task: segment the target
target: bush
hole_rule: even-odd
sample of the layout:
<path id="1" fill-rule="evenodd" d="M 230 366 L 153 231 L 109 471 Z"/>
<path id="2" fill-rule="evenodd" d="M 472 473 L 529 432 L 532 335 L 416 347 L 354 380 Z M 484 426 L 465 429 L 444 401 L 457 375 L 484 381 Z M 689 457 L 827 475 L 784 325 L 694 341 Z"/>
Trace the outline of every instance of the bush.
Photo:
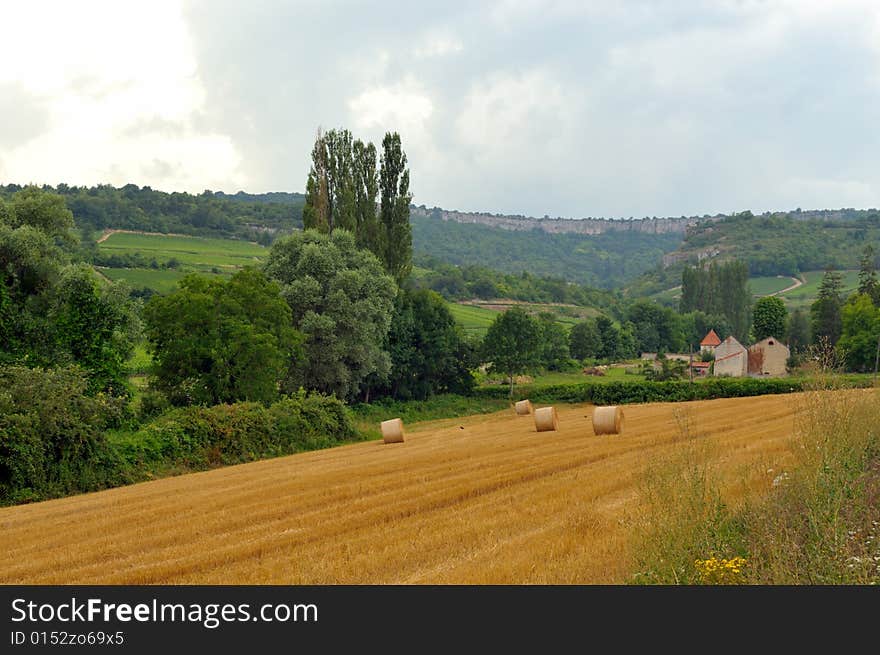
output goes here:
<path id="1" fill-rule="evenodd" d="M 24 367 L 10 366 L 0 368 L 0 504 L 22 502 L 100 488 L 116 478 L 115 457 L 104 436 L 106 428 L 119 426 L 128 419 L 124 399 L 99 394 L 87 396 L 88 379 L 86 373 L 77 367 L 53 369 L 31 369 Z"/>
<path id="2" fill-rule="evenodd" d="M 179 468 L 198 470 L 214 466 L 238 463 L 332 446 L 357 436 L 350 414 L 342 402 L 334 397 L 307 393 L 301 390 L 268 407 L 258 403 L 246 402 L 208 407 L 191 407 L 176 409 L 166 413 L 135 433 L 119 437 L 116 442 L 122 458 L 134 469 L 146 472 Z"/>

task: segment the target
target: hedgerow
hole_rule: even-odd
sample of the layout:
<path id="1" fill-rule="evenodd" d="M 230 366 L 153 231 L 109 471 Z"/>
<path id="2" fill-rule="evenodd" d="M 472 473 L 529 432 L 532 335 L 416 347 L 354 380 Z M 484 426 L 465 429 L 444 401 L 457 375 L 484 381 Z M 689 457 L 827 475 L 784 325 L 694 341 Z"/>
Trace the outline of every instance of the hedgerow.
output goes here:
<path id="1" fill-rule="evenodd" d="M 712 378 L 694 383 L 679 380 L 658 382 L 646 381 L 570 384 L 535 387 L 522 386 L 515 390 L 515 399 L 529 398 L 534 402 L 554 402 L 587 403 L 606 405 L 657 402 L 671 402 L 790 393 L 804 391 L 810 383 L 805 379 L 795 378 Z M 484 398 L 498 398 L 507 397 L 509 390 L 505 387 L 487 387 L 475 390 L 476 396 Z M 852 387 L 872 387 L 871 379 L 863 376 L 843 377 L 844 385 Z"/>

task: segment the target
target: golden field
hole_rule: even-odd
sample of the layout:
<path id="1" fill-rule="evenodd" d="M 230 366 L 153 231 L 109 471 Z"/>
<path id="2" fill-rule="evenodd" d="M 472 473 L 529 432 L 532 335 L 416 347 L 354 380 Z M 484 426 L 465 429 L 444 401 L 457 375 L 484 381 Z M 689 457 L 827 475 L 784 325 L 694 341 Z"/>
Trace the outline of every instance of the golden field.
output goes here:
<path id="1" fill-rule="evenodd" d="M 630 580 L 632 551 L 642 504 L 639 488 L 645 470 L 697 447 L 720 482 L 728 502 L 765 489 L 789 460 L 797 408 L 804 397 L 791 395 L 626 406 L 623 435 L 593 436 L 588 405 L 559 405 L 559 431 L 536 433 L 532 416 L 516 417 L 513 411 L 420 424 L 408 430 L 405 444 L 366 442 L 24 506 L 0 508 L 0 583 L 101 584 L 208 584 L 513 583 L 618 583 Z"/>

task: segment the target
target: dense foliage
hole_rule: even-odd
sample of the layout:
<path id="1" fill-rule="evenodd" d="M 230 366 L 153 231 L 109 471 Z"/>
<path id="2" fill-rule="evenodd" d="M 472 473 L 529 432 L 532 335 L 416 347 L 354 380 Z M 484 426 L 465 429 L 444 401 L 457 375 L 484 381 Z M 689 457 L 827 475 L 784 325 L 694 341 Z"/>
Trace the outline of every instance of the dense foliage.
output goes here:
<path id="1" fill-rule="evenodd" d="M 546 276 L 606 289 L 622 286 L 658 264 L 665 253 L 675 248 L 681 241 L 681 234 L 648 234 L 634 231 L 620 232 L 616 231 L 595 235 L 547 233 L 541 230 L 525 231 L 512 231 L 481 225 L 442 221 L 437 210 L 434 215 L 413 214 L 411 218 L 414 250 L 418 253 L 432 256 L 449 263 L 465 266 L 479 265 L 507 273 L 518 274 L 526 270 L 537 276 Z"/>
<path id="2" fill-rule="evenodd" d="M 852 371 L 865 372 L 872 371 L 877 364 L 878 352 L 880 352 L 880 307 L 875 306 L 870 296 L 866 294 L 855 294 L 847 300 L 841 311 L 841 335 L 838 345 L 845 359 L 847 369 Z"/>
<path id="3" fill-rule="evenodd" d="M 334 398 L 301 390 L 268 406 L 258 403 L 247 402 L 209 407 L 189 407 L 177 409 L 164 414 L 138 431 L 116 439 L 114 445 L 120 457 L 132 471 L 147 473 L 175 467 L 195 470 L 327 447 L 355 438 L 357 434 L 348 411 L 342 402 Z"/>
<path id="4" fill-rule="evenodd" d="M 174 405 L 208 405 L 246 400 L 268 403 L 277 397 L 279 384 L 297 358 L 302 338 L 293 327 L 290 308 L 281 296 L 279 286 L 257 270 L 246 268 L 227 281 L 190 274 L 181 280 L 178 290 L 166 296 L 154 296 L 144 308 L 147 338 L 153 354 L 153 385 L 167 396 Z"/>
<path id="5" fill-rule="evenodd" d="M 483 359 L 490 363 L 489 371 L 499 373 L 510 378 L 510 394 L 513 394 L 515 376 L 536 368 L 540 364 L 541 334 L 541 325 L 524 310 L 519 307 L 514 307 L 498 315 L 490 326 L 483 341 Z"/>
<path id="6" fill-rule="evenodd" d="M 809 384 L 805 379 L 785 378 L 737 378 L 719 377 L 693 382 L 687 380 L 619 382 L 588 382 L 576 384 L 551 385 L 533 388 L 523 387 L 514 397 L 527 397 L 534 402 L 556 402 L 589 403 L 600 405 L 658 402 L 669 402 L 790 393 L 805 390 Z M 475 391 L 478 397 L 500 398 L 508 396 L 507 389 L 500 387 L 483 387 Z M 871 387 L 872 381 L 865 377 L 841 378 L 842 386 L 861 387 Z"/>
<path id="7" fill-rule="evenodd" d="M 687 267 L 682 271 L 682 292 L 680 304 L 680 312 L 685 313 L 697 310 L 710 314 L 722 315 L 727 319 L 732 333 L 739 341 L 744 342 L 748 339 L 751 322 L 751 294 L 748 283 L 749 272 L 744 262 L 731 261 L 723 263 L 713 262 L 707 266 Z"/>
<path id="8" fill-rule="evenodd" d="M 106 473 L 115 467 L 117 461 L 105 438 L 105 429 L 118 425 L 125 417 L 124 400 L 102 394 L 87 395 L 89 380 L 84 371 L 75 367 L 52 369 L 29 368 L 20 366 L 0 366 L 0 504 L 28 501 L 102 487 L 111 479 L 121 480 Z"/>
<path id="9" fill-rule="evenodd" d="M 391 361 L 391 368 L 387 383 L 378 385 L 375 396 L 389 395 L 402 400 L 414 399 L 423 400 L 438 393 L 469 393 L 475 384 L 471 370 L 477 363 L 473 345 L 465 339 L 462 329 L 457 325 L 446 304 L 439 295 L 428 290 L 408 291 L 401 290 L 396 299 L 386 345 Z"/>
<path id="10" fill-rule="evenodd" d="M 0 198 L 0 362 L 12 362 L 32 366 L 80 365 L 89 372 L 88 388 L 92 393 L 100 390 L 120 394 L 126 393 L 124 363 L 130 354 L 140 329 L 135 306 L 129 299 L 126 287 L 101 281 L 87 265 L 73 263 L 69 249 L 76 243 L 73 218 L 60 196 L 29 187 L 12 195 L 8 202 Z"/>
<path id="11" fill-rule="evenodd" d="M 768 337 L 782 338 L 785 333 L 788 322 L 788 311 L 782 299 L 774 296 L 761 297 L 756 301 L 753 312 L 753 336 L 756 341 L 762 340 Z"/>
<path id="12" fill-rule="evenodd" d="M 519 274 L 501 273 L 479 265 L 458 266 L 445 263 L 434 257 L 421 256 L 416 258 L 416 265 L 424 269 L 413 275 L 412 284 L 418 288 L 427 288 L 439 293 L 448 300 L 462 300 L 476 298 L 489 300 L 503 298 L 538 303 L 551 303 L 568 304 L 617 311 L 618 298 L 614 293 L 574 283 L 558 277 L 539 277 L 524 270 Z"/>
<path id="13" fill-rule="evenodd" d="M 123 428 L 131 421 L 123 399 L 101 394 L 87 395 L 88 378 L 78 368 L 38 369 L 10 366 L 0 368 L 0 505 L 27 502 L 125 484 L 167 473 L 201 469 L 331 446 L 358 437 L 347 408 L 336 398 L 299 391 L 268 406 L 256 403 L 181 408 L 168 412 L 137 430 L 107 436 L 107 430 Z"/>
<path id="14" fill-rule="evenodd" d="M 344 400 L 352 400 L 367 392 L 365 385 L 371 379 L 386 380 L 392 363 L 388 354 L 383 348 L 390 324 L 397 288 L 392 278 L 384 272 L 380 261 L 369 251 L 357 248 L 353 233 L 338 228 L 328 235 L 314 230 L 306 230 L 275 241 L 265 266 L 266 273 L 280 284 L 283 296 L 291 308 L 293 326 L 304 335 L 303 357 L 294 362 L 281 388 L 290 391 L 303 387 L 337 395 Z"/>
<path id="15" fill-rule="evenodd" d="M 840 274 L 836 271 L 829 269 L 824 273 L 816 301 L 810 307 L 811 319 L 811 332 L 814 343 L 819 343 L 825 339 L 832 346 L 836 344 L 840 337 L 842 329 L 841 310 L 843 305 L 842 288 L 842 282 Z"/>
<path id="16" fill-rule="evenodd" d="M 167 193 L 131 184 L 118 188 L 108 185 L 81 187 L 60 184 L 56 187 L 44 186 L 42 190 L 60 195 L 76 220 L 77 229 L 86 234 L 110 228 L 209 236 L 233 236 L 268 242 L 273 233 L 288 231 L 302 224 L 302 208 L 305 199 L 301 194 L 277 193 L 254 195 L 241 193 L 233 195 L 206 191 L 199 195 L 177 192 Z M 0 186 L 0 198 L 11 195 L 21 190 L 19 185 Z"/>
<path id="17" fill-rule="evenodd" d="M 800 272 L 830 267 L 838 269 L 857 268 L 863 243 L 880 240 L 880 213 L 873 211 L 852 212 L 835 220 L 809 218 L 805 220 L 799 212 L 774 213 L 755 216 L 748 211 L 733 215 L 716 222 L 698 224 L 691 229 L 682 248 L 682 252 L 693 252 L 714 247 L 723 252 L 726 257 L 736 258 L 746 263 L 751 274 L 757 276 L 782 275 L 795 275 Z"/>

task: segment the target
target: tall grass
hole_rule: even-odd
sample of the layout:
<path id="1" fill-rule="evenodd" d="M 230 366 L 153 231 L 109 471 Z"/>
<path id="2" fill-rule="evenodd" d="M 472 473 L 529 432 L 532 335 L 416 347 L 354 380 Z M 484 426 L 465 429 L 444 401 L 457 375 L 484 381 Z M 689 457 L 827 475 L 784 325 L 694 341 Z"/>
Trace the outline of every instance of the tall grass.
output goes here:
<path id="1" fill-rule="evenodd" d="M 780 471 L 767 470 L 760 485 L 744 485 L 738 497 L 713 474 L 712 463 L 720 454 L 700 442 L 700 433 L 684 414 L 677 417 L 681 439 L 689 441 L 682 454 L 649 467 L 643 479 L 641 493 L 647 507 L 637 529 L 633 560 L 634 583 L 697 584 L 707 581 L 705 563 L 710 560 L 713 566 L 744 558 L 745 565 L 726 581 L 760 584 L 859 584 L 880 582 L 880 425 L 880 390 L 838 391 L 836 379 L 826 378 L 814 382 L 812 389 L 799 399 L 791 448 L 791 465 Z M 755 470 L 751 479 L 762 479 Z"/>

